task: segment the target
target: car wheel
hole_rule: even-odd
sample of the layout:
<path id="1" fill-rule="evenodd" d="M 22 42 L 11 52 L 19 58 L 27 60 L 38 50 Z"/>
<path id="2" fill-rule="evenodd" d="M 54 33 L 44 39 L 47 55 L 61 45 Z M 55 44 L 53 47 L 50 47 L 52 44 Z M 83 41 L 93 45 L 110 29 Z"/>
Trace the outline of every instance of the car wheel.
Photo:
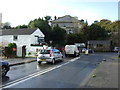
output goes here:
<path id="1" fill-rule="evenodd" d="M 68 57 L 67 53 L 66 55 L 65 53 L 65 57 Z"/>
<path id="2" fill-rule="evenodd" d="M 63 62 L 63 56 L 62 56 L 60 61 Z"/>
<path id="3" fill-rule="evenodd" d="M 74 57 L 78 56 L 77 55 L 76 51 L 75 53 L 74 51 Z"/>
<path id="4" fill-rule="evenodd" d="M 41 64 L 43 62 L 39 61 L 38 64 Z"/>
<path id="5" fill-rule="evenodd" d="M 55 64 L 55 59 L 53 59 L 52 62 L 52 64 Z"/>
<path id="6" fill-rule="evenodd" d="M 80 55 L 80 53 L 78 53 L 78 58 Z"/>
<path id="7" fill-rule="evenodd" d="M 5 76 L 7 73 L 6 67 L 4 66 L 2 66 L 2 71 L 1 69 L 2 75 L 3 76 Z"/>

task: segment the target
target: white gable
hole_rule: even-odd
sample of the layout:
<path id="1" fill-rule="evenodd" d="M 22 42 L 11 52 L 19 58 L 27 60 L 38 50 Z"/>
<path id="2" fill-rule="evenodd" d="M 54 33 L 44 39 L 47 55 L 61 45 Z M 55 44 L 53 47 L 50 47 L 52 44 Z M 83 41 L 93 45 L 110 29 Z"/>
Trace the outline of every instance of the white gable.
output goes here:
<path id="1" fill-rule="evenodd" d="M 31 34 L 34 35 L 41 37 L 45 37 L 45 35 L 40 31 L 42 30 L 38 29 L 36 31 Z"/>
<path id="2" fill-rule="evenodd" d="M 27 32 L 27 35 L 25 31 L 25 35 L 19 34 L 21 35 L 17 34 L 17 35 L 12 34 L 14 35 L 10 34 L 11 35 L 7 34 L 9 35 L 4 35 L 0 36 L 0 45 L 4 46 L 3 45 L 5 46 L 6 45 L 7 47 L 8 43 L 16 43 L 17 47 L 17 56 L 22 56 L 22 47 L 25 46 L 26 46 L 26 56 L 28 54 L 32 46 L 30 45 L 33 44 L 38 44 L 39 42 L 38 43 L 38 38 L 35 36 L 39 36 L 40 38 L 40 39 L 44 40 L 45 35 L 42 33 L 40 29 L 34 29 L 34 31 L 32 30 L 33 31 L 28 30 L 30 31 L 29 35 Z M 14 40 L 14 36 L 17 36 L 17 40 Z M 33 34 L 30 34 L 31 33 Z"/>

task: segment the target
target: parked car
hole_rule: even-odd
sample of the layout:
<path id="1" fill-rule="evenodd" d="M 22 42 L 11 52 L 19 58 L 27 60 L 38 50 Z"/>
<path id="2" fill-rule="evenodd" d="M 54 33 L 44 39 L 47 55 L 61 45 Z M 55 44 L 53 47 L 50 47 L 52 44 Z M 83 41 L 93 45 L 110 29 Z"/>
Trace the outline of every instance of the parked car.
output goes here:
<path id="1" fill-rule="evenodd" d="M 83 48 L 82 51 L 82 53 L 85 53 L 86 49 L 87 48 Z"/>
<path id="2" fill-rule="evenodd" d="M 120 48 L 118 47 L 114 47 L 114 51 L 117 52 L 118 52 Z"/>
<path id="3" fill-rule="evenodd" d="M 38 52 L 37 61 L 40 65 L 41 63 L 42 62 L 50 62 L 54 64 L 56 61 L 63 61 L 63 55 L 61 53 L 58 49 L 43 49 Z"/>
<path id="4" fill-rule="evenodd" d="M 65 48 L 65 54 L 66 58 L 68 55 L 79 56 L 80 55 L 80 51 L 78 49 L 76 45 L 66 45 Z"/>
<path id="5" fill-rule="evenodd" d="M 88 53 L 94 53 L 94 50 L 90 49 L 85 49 L 88 50 Z"/>
<path id="6" fill-rule="evenodd" d="M 1 74 L 2 76 L 6 76 L 7 73 L 10 69 L 9 63 L 8 62 L 0 61 Z"/>
<path id="7" fill-rule="evenodd" d="M 85 49 L 83 53 L 87 55 L 90 53 L 94 53 L 94 50 L 93 50 L 89 48 L 88 48 L 86 49 Z"/>

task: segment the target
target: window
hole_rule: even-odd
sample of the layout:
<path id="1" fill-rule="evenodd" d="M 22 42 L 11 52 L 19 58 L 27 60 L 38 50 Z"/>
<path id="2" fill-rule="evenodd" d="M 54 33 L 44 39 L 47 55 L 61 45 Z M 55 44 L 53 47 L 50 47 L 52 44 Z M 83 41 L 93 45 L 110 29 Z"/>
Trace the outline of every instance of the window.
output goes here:
<path id="1" fill-rule="evenodd" d="M 89 47 L 92 47 L 93 45 L 94 44 L 89 44 Z"/>
<path id="2" fill-rule="evenodd" d="M 103 47 L 103 44 L 97 44 L 97 47 Z"/>
<path id="3" fill-rule="evenodd" d="M 16 41 L 17 41 L 18 37 L 19 36 L 13 36 L 13 40 Z"/>
<path id="4" fill-rule="evenodd" d="M 40 54 L 50 54 L 50 50 L 40 50 Z"/>
<path id="5" fill-rule="evenodd" d="M 64 25 L 63 23 L 63 27 L 66 27 L 65 23 Z"/>

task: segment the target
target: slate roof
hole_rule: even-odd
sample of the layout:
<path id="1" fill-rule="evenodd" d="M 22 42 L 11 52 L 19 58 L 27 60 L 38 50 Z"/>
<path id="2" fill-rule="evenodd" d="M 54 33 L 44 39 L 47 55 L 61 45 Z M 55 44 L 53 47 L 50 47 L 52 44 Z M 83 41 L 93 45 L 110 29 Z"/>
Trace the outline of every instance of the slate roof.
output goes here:
<path id="1" fill-rule="evenodd" d="M 59 22 L 64 22 L 65 23 L 70 22 L 70 23 L 78 21 L 79 20 L 75 17 L 73 17 L 69 15 L 64 15 L 66 16 L 60 17 L 58 19 L 51 21 L 52 23 L 56 22 L 54 23 Z"/>
<path id="2" fill-rule="evenodd" d="M 5 35 L 29 35 L 33 33 L 33 32 L 37 30 L 37 28 L 31 29 L 25 28 L 27 29 L 4 29 L 0 30 L 0 36 Z"/>

